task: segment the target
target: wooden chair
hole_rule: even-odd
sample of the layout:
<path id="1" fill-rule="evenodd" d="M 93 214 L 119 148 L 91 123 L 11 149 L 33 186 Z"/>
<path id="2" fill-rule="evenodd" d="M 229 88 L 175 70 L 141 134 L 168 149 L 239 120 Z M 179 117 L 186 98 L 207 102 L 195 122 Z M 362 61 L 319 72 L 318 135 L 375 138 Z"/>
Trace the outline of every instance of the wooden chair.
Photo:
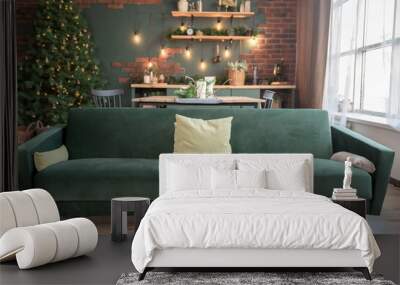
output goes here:
<path id="1" fill-rule="evenodd" d="M 266 109 L 271 109 L 272 107 L 273 100 L 276 93 L 276 92 L 269 90 L 264 90 L 262 97 L 262 98 L 266 100 L 264 107 Z"/>
<path id="2" fill-rule="evenodd" d="M 113 89 L 111 90 L 92 90 L 91 93 L 95 106 L 99 108 L 107 108 L 122 107 L 122 97 L 124 94 L 124 90 L 122 89 Z"/>

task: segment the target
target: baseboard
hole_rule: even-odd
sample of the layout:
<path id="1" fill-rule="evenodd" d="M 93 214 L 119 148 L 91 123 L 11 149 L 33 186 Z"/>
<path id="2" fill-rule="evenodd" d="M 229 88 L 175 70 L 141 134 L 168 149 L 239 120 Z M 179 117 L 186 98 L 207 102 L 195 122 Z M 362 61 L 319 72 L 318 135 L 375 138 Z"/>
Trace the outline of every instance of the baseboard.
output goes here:
<path id="1" fill-rule="evenodd" d="M 396 179 L 392 177 L 390 177 L 389 183 L 395 186 L 396 187 L 400 187 L 400 180 Z"/>

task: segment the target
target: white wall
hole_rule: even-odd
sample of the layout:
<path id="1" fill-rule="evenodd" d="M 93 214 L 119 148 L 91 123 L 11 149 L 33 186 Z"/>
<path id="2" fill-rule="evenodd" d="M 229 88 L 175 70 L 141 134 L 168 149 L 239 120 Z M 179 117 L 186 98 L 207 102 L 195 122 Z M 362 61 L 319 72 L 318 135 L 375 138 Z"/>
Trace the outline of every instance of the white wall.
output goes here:
<path id="1" fill-rule="evenodd" d="M 359 122 L 351 122 L 350 125 L 351 129 L 359 133 L 388 147 L 395 151 L 395 156 L 391 176 L 392 177 L 400 181 L 400 132 L 390 129 Z"/>

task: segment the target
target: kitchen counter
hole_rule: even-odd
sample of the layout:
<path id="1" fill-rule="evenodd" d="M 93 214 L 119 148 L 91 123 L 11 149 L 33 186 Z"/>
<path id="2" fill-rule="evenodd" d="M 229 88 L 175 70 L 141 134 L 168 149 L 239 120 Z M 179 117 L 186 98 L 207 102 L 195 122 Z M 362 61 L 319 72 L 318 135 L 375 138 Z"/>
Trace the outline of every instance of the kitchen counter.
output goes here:
<path id="1" fill-rule="evenodd" d="M 268 89 L 272 90 L 277 89 L 296 89 L 296 85 L 241 85 L 237 86 L 231 85 L 216 85 L 215 84 L 214 89 Z M 181 84 L 168 84 L 164 83 L 148 84 L 141 83 L 139 84 L 131 84 L 130 87 L 133 88 L 157 89 L 175 89 L 184 88 L 188 86 L 189 85 Z"/>
<path id="2" fill-rule="evenodd" d="M 144 97 L 132 99 L 132 102 L 138 106 L 138 107 L 142 107 L 146 108 L 151 107 L 157 107 L 171 105 L 181 105 L 198 106 L 205 105 L 209 106 L 214 105 L 214 106 L 218 105 L 227 106 L 252 106 L 256 108 L 261 109 L 262 105 L 266 101 L 264 99 L 260 99 L 245 97 L 230 96 L 216 97 L 221 102 L 210 104 L 205 101 L 202 103 L 191 103 L 190 99 L 185 102 L 178 102 L 176 96 L 147 96 L 149 97 Z"/>
<path id="3" fill-rule="evenodd" d="M 277 104 L 273 108 L 294 108 L 295 104 L 296 86 L 289 84 L 270 84 L 266 85 L 241 85 L 237 86 L 229 85 L 215 85 L 214 88 L 216 97 L 248 97 L 256 99 L 263 99 L 266 90 L 275 91 L 274 100 Z M 136 83 L 130 85 L 131 89 L 131 99 L 152 96 L 175 96 L 175 90 L 186 87 L 189 85 L 181 84 L 174 84 L 160 83 L 152 84 Z"/>

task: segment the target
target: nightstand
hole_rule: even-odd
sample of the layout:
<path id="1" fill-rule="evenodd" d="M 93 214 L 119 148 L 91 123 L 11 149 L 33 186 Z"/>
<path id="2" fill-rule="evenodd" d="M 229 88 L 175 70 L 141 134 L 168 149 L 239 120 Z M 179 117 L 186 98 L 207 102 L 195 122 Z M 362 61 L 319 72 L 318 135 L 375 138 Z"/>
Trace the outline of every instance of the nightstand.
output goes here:
<path id="1" fill-rule="evenodd" d="M 117 198 L 113 198 L 111 201 L 111 215 L 112 241 L 122 241 L 126 239 L 128 231 L 127 218 L 127 212 L 134 212 L 135 218 L 135 233 L 150 204 L 150 199 L 143 197 L 121 197 Z"/>
<path id="2" fill-rule="evenodd" d="M 359 198 L 355 199 L 341 199 L 339 200 L 335 199 L 331 199 L 334 203 L 338 204 L 345 208 L 354 212 L 358 214 L 364 218 L 366 218 L 366 200 L 362 198 Z"/>

